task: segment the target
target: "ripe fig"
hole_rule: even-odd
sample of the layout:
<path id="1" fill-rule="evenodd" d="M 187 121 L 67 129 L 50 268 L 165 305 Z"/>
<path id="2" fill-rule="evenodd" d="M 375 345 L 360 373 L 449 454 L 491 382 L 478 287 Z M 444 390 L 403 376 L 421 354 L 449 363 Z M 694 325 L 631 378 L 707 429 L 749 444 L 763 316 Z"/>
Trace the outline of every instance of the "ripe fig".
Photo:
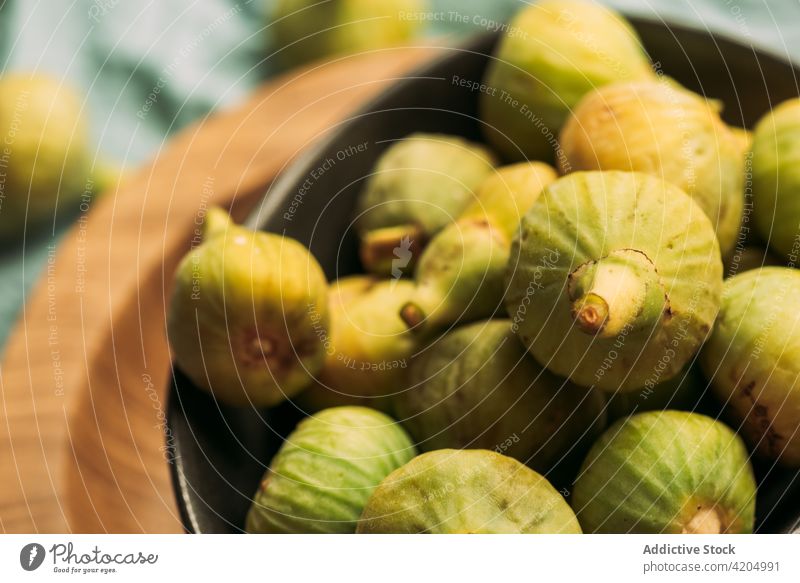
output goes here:
<path id="1" fill-rule="evenodd" d="M 550 160 L 560 157 L 557 135 L 570 112 L 584 95 L 595 88 L 616 81 L 649 78 L 654 76 L 650 63 L 635 32 L 620 15 L 596 3 L 573 0 L 543 0 L 521 10 L 504 33 L 498 49 L 488 68 L 484 83 L 493 90 L 481 95 L 480 111 L 488 141 L 509 160 L 535 159 Z"/>
<path id="2" fill-rule="evenodd" d="M 270 22 L 270 30 L 274 34 L 277 57 L 284 66 L 293 67 L 314 60 L 336 55 L 372 51 L 401 44 L 413 38 L 422 28 L 422 20 L 404 17 L 404 13 L 418 13 L 425 10 L 427 3 L 423 0 L 330 0 L 322 3 L 317 0 L 278 0 Z"/>
<path id="3" fill-rule="evenodd" d="M 358 201 L 356 227 L 362 240 L 361 251 L 362 262 L 368 271 L 377 275 L 397 277 L 410 273 L 413 262 L 426 243 L 433 235 L 452 222 L 472 199 L 475 191 L 492 172 L 495 162 L 494 157 L 485 147 L 454 136 L 417 133 L 395 143 L 381 156 Z"/>
<path id="4" fill-rule="evenodd" d="M 711 336 L 701 353 L 702 367 L 716 394 L 741 424 L 741 430 L 748 442 L 762 454 L 787 466 L 800 467 L 800 314 L 797 308 L 797 299 L 800 295 L 800 271 L 783 267 L 767 267 L 744 272 L 729 279 L 725 283 L 720 314 Z"/>
<path id="5" fill-rule="evenodd" d="M 414 446 L 400 425 L 384 414 L 364 407 L 339 407 L 325 410 L 303 420 L 288 437 L 270 464 L 247 516 L 246 532 L 283 534 L 304 533 L 321 533 L 346 534 L 355 532 L 357 522 L 370 495 L 386 476 L 412 459 L 416 454 Z"/>
<path id="6" fill-rule="evenodd" d="M 572 503 L 584 531 L 593 533 L 690 534 L 745 534 L 753 531 L 756 494 L 756 483 L 745 445 L 734 432 L 722 423 L 700 414 L 673 411 L 639 413 L 621 420 L 608 429 L 591 450 L 575 483 Z"/>
<path id="7" fill-rule="evenodd" d="M 754 201 L 753 213 L 757 231 L 770 248 L 790 261 L 793 268 L 797 263 L 800 252 L 800 174 L 800 98 L 786 101 L 764 117 L 757 125 L 754 133 L 752 153 L 752 182 Z"/>
<path id="8" fill-rule="evenodd" d="M 718 310 L 722 286 L 722 265 L 718 243 L 711 222 L 699 206 L 676 186 L 642 173 L 612 172 L 578 172 L 565 176 L 547 187 L 522 221 L 519 235 L 515 238 L 507 270 L 508 286 L 506 306 L 521 339 L 542 366 L 583 386 L 594 386 L 609 391 L 633 391 L 651 382 L 663 382 L 675 376 L 695 353 L 711 329 Z"/>
<path id="9" fill-rule="evenodd" d="M 409 360 L 417 349 L 423 337 L 409 330 L 399 316 L 400 307 L 407 302 L 414 290 L 414 284 L 407 280 L 383 281 L 368 277 L 356 276 L 341 279 L 333 286 L 330 301 L 330 335 L 324 339 L 326 352 L 325 361 L 314 385 L 300 397 L 299 404 L 316 408 L 323 405 L 352 404 L 370 405 L 383 410 L 388 407 L 380 400 L 405 388 Z"/>
<path id="10" fill-rule="evenodd" d="M 394 412 L 422 450 L 474 448 L 491 449 L 515 458 L 545 474 L 566 455 L 579 451 L 582 458 L 580 441 L 592 441 L 604 426 L 604 398 L 601 393 L 580 387 L 553 375 L 541 367 L 527 352 L 511 329 L 510 320 L 491 320 L 455 329 L 433 343 L 412 362 L 409 373 L 409 389 L 394 398 Z"/>
<path id="11" fill-rule="evenodd" d="M 547 164 L 534 162 L 517 164 L 498 169 L 484 181 L 473 200 L 459 216 L 458 220 L 438 233 L 421 255 L 415 273 L 416 290 L 410 302 L 404 307 L 401 315 L 410 328 L 424 324 L 430 330 L 440 329 L 457 322 L 465 322 L 491 316 L 501 303 L 505 288 L 504 275 L 512 239 L 519 226 L 520 219 L 536 200 L 544 187 L 556 179 L 555 170 Z"/>
<path id="12" fill-rule="evenodd" d="M 47 220 L 52 222 L 58 210 L 67 208 L 76 202 L 89 183 L 91 172 L 91 158 L 89 150 L 89 133 L 81 113 L 83 100 L 68 87 L 57 80 L 43 75 L 7 74 L 0 77 L 0 142 L 4 145 L 0 150 L 0 238 L 12 238 L 22 233 L 27 225 L 38 225 Z"/>
<path id="13" fill-rule="evenodd" d="M 254 232 L 228 222 L 216 211 L 207 215 L 206 240 L 187 254 L 177 269 L 168 313 L 168 336 L 177 365 L 198 386 L 208 390 L 221 401 L 231 405 L 273 406 L 305 389 L 322 365 L 325 357 L 324 339 L 328 325 L 328 286 L 322 269 L 304 246 L 289 238 L 265 232 Z"/>
<path id="14" fill-rule="evenodd" d="M 580 526 L 574 514 L 559 492 L 543 477 L 514 459 L 487 450 L 440 450 L 420 455 L 385 478 L 369 499 L 358 525 L 357 534 L 407 534 L 415 533 L 450 534 L 581 534 Z"/>
<path id="15" fill-rule="evenodd" d="M 703 98 L 673 83 L 654 80 L 610 84 L 589 93 L 580 102 L 562 130 L 559 140 L 565 155 L 560 161 L 562 172 L 589 170 L 613 170 L 638 171 L 653 175 L 676 185 L 693 198 L 707 214 L 715 226 L 723 256 L 729 256 L 736 243 L 743 214 L 745 163 L 741 143 L 720 118 L 716 110 Z"/>

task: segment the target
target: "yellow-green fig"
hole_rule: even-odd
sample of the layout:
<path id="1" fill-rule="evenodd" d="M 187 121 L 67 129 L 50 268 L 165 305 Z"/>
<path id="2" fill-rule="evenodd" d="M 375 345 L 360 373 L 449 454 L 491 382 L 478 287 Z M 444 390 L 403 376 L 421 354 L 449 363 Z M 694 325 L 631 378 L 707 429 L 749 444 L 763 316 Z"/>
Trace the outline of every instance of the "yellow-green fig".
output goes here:
<path id="1" fill-rule="evenodd" d="M 33 75 L 17 73 L 0 76 L 0 237 L 8 238 L 21 234 L 27 225 L 36 225 L 48 220 L 53 221 L 57 212 L 75 203 L 89 184 L 91 169 L 88 130 L 82 115 L 82 100 L 73 90 L 58 80 L 39 74 Z"/>
<path id="2" fill-rule="evenodd" d="M 358 200 L 356 219 L 356 228 L 361 238 L 361 260 L 368 272 L 383 276 L 400 277 L 412 274 L 413 263 L 422 248 L 436 233 L 455 220 L 464 208 L 472 201 L 479 186 L 493 171 L 495 159 L 485 147 L 455 136 L 416 133 L 392 145 L 383 153 Z"/>
<path id="3" fill-rule="evenodd" d="M 791 467 L 800 467 L 800 312 L 797 307 L 800 294 L 800 270 L 782 267 L 767 267 L 744 272 L 725 281 L 721 310 L 713 332 L 701 353 L 701 365 L 717 396 L 728 408 L 741 426 L 741 431 L 751 445 L 764 456 Z"/>
<path id="4" fill-rule="evenodd" d="M 415 271 L 416 290 L 402 312 L 403 319 L 411 328 L 424 324 L 428 329 L 436 330 L 457 322 L 466 322 L 491 316 L 501 302 L 504 294 L 504 274 L 510 251 L 511 241 L 519 226 L 520 219 L 537 199 L 543 188 L 555 180 L 557 176 L 553 168 L 541 162 L 517 164 L 497 169 L 481 185 L 472 201 L 459 216 L 457 221 L 440 231 L 422 253 Z"/>
<path id="5" fill-rule="evenodd" d="M 548 369 L 583 386 L 595 386 L 607 391 L 634 391 L 651 382 L 663 382 L 675 376 L 694 355 L 710 331 L 718 311 L 722 287 L 722 263 L 716 234 L 707 216 L 693 200 L 674 185 L 640 172 L 573 172 L 548 186 L 521 222 L 520 232 L 515 239 L 507 269 L 508 287 L 505 305 L 519 336 L 537 360 Z"/>
<path id="6" fill-rule="evenodd" d="M 693 411 L 699 406 L 706 389 L 705 381 L 697 366 L 687 366 L 680 372 L 670 379 L 660 382 L 656 379 L 649 380 L 648 384 L 636 391 L 624 392 L 618 392 L 608 395 L 607 412 L 609 420 L 613 421 L 635 413 L 641 413 L 647 411 L 672 409 L 670 410 Z"/>
<path id="7" fill-rule="evenodd" d="M 511 321 L 499 319 L 475 323 L 455 329 L 432 343 L 412 362 L 409 373 L 409 388 L 394 398 L 394 412 L 421 449 L 426 451 L 449 448 L 491 449 L 512 457 L 545 474 L 564 457 L 579 452 L 581 458 L 585 453 L 580 444 L 584 441 L 588 445 L 605 426 L 605 399 L 601 393 L 577 386 L 553 375 L 539 365 L 527 352 L 511 329 Z"/>
<path id="8" fill-rule="evenodd" d="M 314 60 L 336 55 L 377 50 L 406 43 L 419 33 L 424 21 L 418 17 L 426 8 L 428 2 L 420 0 L 278 0 L 273 12 L 269 29 L 274 35 L 274 48 L 281 63 L 287 66 L 295 66 Z"/>
<path id="9" fill-rule="evenodd" d="M 404 389 L 409 362 L 424 337 L 408 329 L 399 316 L 400 309 L 412 295 L 415 286 L 408 280 L 389 281 L 362 276 L 354 276 L 338 280 L 332 287 L 330 297 L 330 333 L 325 339 L 326 354 L 324 363 L 313 385 L 299 397 L 299 404 L 314 409 L 324 405 L 359 404 L 385 409 L 382 399 Z"/>
<path id="10" fill-rule="evenodd" d="M 328 321 L 328 285 L 321 267 L 305 247 L 295 240 L 271 233 L 255 232 L 233 224 L 217 209 L 207 215 L 205 240 L 184 257 L 177 269 L 168 312 L 168 335 L 176 364 L 198 386 L 210 391 L 218 400 L 231 405 L 273 406 L 305 389 L 324 363 Z"/>
<path id="11" fill-rule="evenodd" d="M 565 156 L 560 161 L 562 172 L 593 170 L 613 170 L 638 171 L 651 174 L 676 185 L 693 198 L 707 214 L 715 226 L 723 256 L 729 256 L 736 244 L 743 212 L 744 198 L 745 161 L 741 145 L 707 100 L 673 83 L 654 80 L 610 84 L 589 93 L 582 99 L 561 131 L 560 140 Z"/>
<path id="12" fill-rule="evenodd" d="M 481 95 L 480 111 L 486 135 L 492 145 L 509 160 L 536 159 L 544 161 L 561 158 L 556 136 L 572 110 L 587 92 L 615 81 L 649 78 L 654 76 L 650 63 L 635 32 L 621 16 L 596 2 L 575 0 L 543 0 L 533 5 L 523 8 L 506 29 L 495 54 L 488 67 L 484 82 L 491 90 Z"/>
<path id="13" fill-rule="evenodd" d="M 414 446 L 400 425 L 382 413 L 363 407 L 339 407 L 325 410 L 303 420 L 288 437 L 270 464 L 247 516 L 246 532 L 279 534 L 308 533 L 346 534 L 355 532 L 357 522 L 370 495 L 386 476 L 412 459 L 416 453 Z"/>
<path id="14" fill-rule="evenodd" d="M 759 235 L 774 251 L 790 261 L 793 266 L 797 265 L 800 254 L 800 98 L 784 102 L 763 118 L 755 128 L 752 151 L 752 183 L 754 202 L 754 220 Z"/>
<path id="15" fill-rule="evenodd" d="M 624 419 L 611 426 L 591 449 L 576 480 L 572 498 L 572 505 L 585 532 L 596 533 L 683 534 L 747 534 L 753 531 L 756 496 L 756 482 L 744 443 L 732 430 L 720 422 L 700 414 L 674 411 L 659 411 L 638 414 Z"/>
<path id="16" fill-rule="evenodd" d="M 732 277 L 743 272 L 769 266 L 785 266 L 785 262 L 765 248 L 753 245 L 738 245 L 727 264 L 725 273 L 728 278 Z"/>
<path id="17" fill-rule="evenodd" d="M 487 450 L 449 450 L 445 449 L 422 454 L 387 476 L 370 497 L 358 524 L 357 534 L 580 534 L 581 530 L 575 515 L 561 495 L 545 478 L 512 458 Z"/>

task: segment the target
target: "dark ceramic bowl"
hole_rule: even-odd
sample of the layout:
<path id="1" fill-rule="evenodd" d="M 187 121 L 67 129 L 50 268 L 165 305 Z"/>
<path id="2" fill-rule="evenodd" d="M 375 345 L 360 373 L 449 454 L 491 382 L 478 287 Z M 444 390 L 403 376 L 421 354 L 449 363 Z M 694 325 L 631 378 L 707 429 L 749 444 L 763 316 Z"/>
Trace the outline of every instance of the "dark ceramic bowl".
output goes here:
<path id="1" fill-rule="evenodd" d="M 391 141 L 416 131 L 449 133 L 480 140 L 481 134 L 477 111 L 477 95 L 452 83 L 453 76 L 480 81 L 497 38 L 489 35 L 460 48 L 447 49 L 435 62 L 397 83 L 294 164 L 271 188 L 249 220 L 249 226 L 290 236 L 308 245 L 331 279 L 360 271 L 351 219 L 356 197 L 377 158 Z M 170 391 L 168 419 L 174 458 L 172 473 L 179 506 L 186 531 L 201 533 L 241 533 L 249 503 L 270 460 L 302 414 L 291 402 L 271 410 L 245 410 L 220 407 L 208 394 L 197 389 L 177 370 Z M 798 70 L 786 59 L 711 33 L 656 22 L 632 19 L 646 47 L 661 70 L 689 88 L 725 102 L 725 116 L 730 124 L 748 127 L 779 101 L 798 96 Z M 756 468 L 759 475 L 758 528 L 759 532 L 791 532 L 800 524 L 800 481 L 796 473 L 768 466 Z M 327 167 L 321 179 L 311 179 L 300 208 L 288 221 L 285 216 L 296 193 L 317 168 Z M 362 152 L 353 153 L 360 143 L 366 145 Z"/>

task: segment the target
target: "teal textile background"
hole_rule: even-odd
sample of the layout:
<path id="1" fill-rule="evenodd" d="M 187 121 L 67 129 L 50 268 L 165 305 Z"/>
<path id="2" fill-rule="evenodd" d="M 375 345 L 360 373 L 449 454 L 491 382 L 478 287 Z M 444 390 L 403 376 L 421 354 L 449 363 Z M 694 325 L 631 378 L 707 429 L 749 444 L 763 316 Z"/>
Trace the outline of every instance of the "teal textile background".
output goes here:
<path id="1" fill-rule="evenodd" d="M 272 0 L 0 0 L 0 66 L 2 71 L 35 70 L 61 76 L 86 94 L 85 111 L 91 121 L 98 156 L 131 167 L 157 154 L 171 134 L 207 112 L 239 103 L 255 86 L 276 71 L 269 53 L 273 51 L 268 23 Z M 607 3 L 628 12 L 728 33 L 800 59 L 800 3 L 796 0 L 611 0 Z M 26 236 L 25 240 L 0 250 L 0 347 L 4 344 L 26 294 L 46 263 L 48 252 L 69 225 L 73 217 L 60 217 L 53 231 Z M 522 0 L 430 0 L 431 11 L 467 15 L 468 19 L 503 21 L 522 5 Z M 458 37 L 483 30 L 480 25 L 463 24 L 462 19 L 445 18 L 432 23 L 427 34 Z"/>

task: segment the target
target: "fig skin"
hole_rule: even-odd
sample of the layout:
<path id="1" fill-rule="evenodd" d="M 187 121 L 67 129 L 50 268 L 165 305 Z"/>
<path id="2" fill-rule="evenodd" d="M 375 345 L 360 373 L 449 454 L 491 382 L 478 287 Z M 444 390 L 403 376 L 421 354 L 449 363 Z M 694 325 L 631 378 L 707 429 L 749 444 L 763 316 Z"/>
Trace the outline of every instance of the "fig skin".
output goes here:
<path id="1" fill-rule="evenodd" d="M 506 307 L 516 332 L 540 364 L 582 386 L 595 386 L 607 391 L 634 391 L 651 382 L 664 382 L 675 376 L 696 352 L 709 333 L 718 311 L 722 286 L 722 264 L 717 240 L 711 223 L 697 204 L 677 187 L 644 173 L 610 172 L 575 172 L 549 185 L 521 222 L 520 234 L 515 238 L 507 271 L 508 284 Z"/>
<path id="2" fill-rule="evenodd" d="M 752 182 L 754 201 L 753 213 L 757 232 L 772 250 L 789 260 L 793 267 L 797 264 L 800 253 L 800 176 L 800 98 L 784 102 L 763 118 L 755 128 L 752 151 Z"/>
<path id="3" fill-rule="evenodd" d="M 47 221 L 52 223 L 58 211 L 74 205 L 86 188 L 95 191 L 91 183 L 91 163 L 88 128 L 81 113 L 83 99 L 70 88 L 59 81 L 44 75 L 6 74 L 0 78 L 0 133 L 4 148 L 7 152 L 1 172 L 0 192 L 3 196 L 0 217 L 0 239 L 11 239 L 21 235 L 27 226 L 38 226 Z"/>
<path id="4" fill-rule="evenodd" d="M 671 82 L 653 80 L 609 84 L 589 93 L 582 99 L 561 131 L 560 140 L 565 156 L 560 161 L 562 172 L 594 170 L 638 171 L 653 175 L 676 185 L 696 201 L 715 225 L 723 257 L 729 256 L 736 244 L 743 213 L 745 164 L 741 140 L 736 138 L 707 100 Z"/>
<path id="5" fill-rule="evenodd" d="M 365 269 L 375 275 L 395 278 L 411 274 L 414 262 L 425 245 L 435 234 L 452 222 L 472 199 L 476 190 L 492 172 L 496 162 L 494 156 L 485 147 L 454 136 L 435 134 L 416 133 L 395 143 L 383 153 L 358 200 L 355 226 L 362 240 L 360 252 Z"/>
<path id="6" fill-rule="evenodd" d="M 480 112 L 488 142 L 509 161 L 528 160 L 550 161 L 561 156 L 556 140 L 559 131 L 573 109 L 584 95 L 595 88 L 617 81 L 655 77 L 650 63 L 635 32 L 621 16 L 609 9 L 594 3 L 571 0 L 544 0 L 520 11 L 510 24 L 487 70 L 484 83 L 496 91 L 481 95 Z"/>
<path id="7" fill-rule="evenodd" d="M 320 3 L 316 0 L 278 0 L 270 21 L 275 40 L 274 44 L 278 59 L 286 67 L 293 67 L 315 60 L 336 55 L 372 51 L 405 43 L 421 31 L 422 23 L 412 19 L 401 18 L 400 14 L 406 12 L 418 13 L 426 9 L 427 3 L 422 0 L 335 0 Z"/>
<path id="8" fill-rule="evenodd" d="M 370 495 L 386 476 L 412 459 L 416 454 L 414 446 L 400 425 L 384 414 L 364 407 L 338 407 L 325 410 L 301 421 L 272 460 L 247 515 L 246 532 L 274 534 L 315 533 L 348 534 L 355 532 L 357 522 Z"/>
<path id="9" fill-rule="evenodd" d="M 307 387 L 322 365 L 325 357 L 324 339 L 328 326 L 328 287 L 322 268 L 303 245 L 287 237 L 263 232 L 255 232 L 223 220 L 216 211 L 207 216 L 205 240 L 186 255 L 177 268 L 168 313 L 168 336 L 176 364 L 197 386 L 207 390 L 227 405 L 264 407 L 276 405 Z"/>
<path id="10" fill-rule="evenodd" d="M 605 426 L 604 398 L 601 393 L 580 387 L 554 376 L 539 365 L 527 352 L 511 329 L 510 320 L 491 320 L 455 329 L 433 343 L 412 362 L 409 373 L 409 389 L 394 398 L 394 412 L 423 451 L 450 448 L 491 449 L 514 458 L 545 474 L 565 456 L 578 451 L 581 458 L 586 452 L 579 444 L 595 438 Z"/>
<path id="11" fill-rule="evenodd" d="M 411 301 L 404 307 L 401 316 L 411 328 L 423 325 L 428 329 L 437 330 L 458 322 L 467 322 L 491 316 L 502 302 L 505 286 L 505 267 L 508 261 L 512 239 L 518 228 L 520 220 L 539 196 L 544 187 L 558 178 L 555 169 L 541 162 L 515 164 L 497 169 L 483 182 L 472 201 L 459 216 L 457 221 L 438 233 L 422 253 L 415 271 L 416 291 Z"/>
<path id="12" fill-rule="evenodd" d="M 409 280 L 386 281 L 370 277 L 356 276 L 339 279 L 331 288 L 330 301 L 330 337 L 325 339 L 326 352 L 325 361 L 314 384 L 299 397 L 299 405 L 313 409 L 326 405 L 358 404 L 372 406 L 382 410 L 389 410 L 384 398 L 405 389 L 409 361 L 425 337 L 409 330 L 399 316 L 400 307 L 406 303 L 414 291 L 414 284 Z"/>
<path id="13" fill-rule="evenodd" d="M 486 450 L 446 450 L 423 453 L 388 476 L 373 493 L 366 505 L 357 529 L 358 534 L 582 534 L 575 515 L 561 495 L 545 478 L 512 458 Z"/>
<path id="14" fill-rule="evenodd" d="M 800 270 L 782 267 L 765 267 L 736 275 L 725 282 L 720 314 L 711 336 L 701 352 L 700 359 L 704 373 L 709 380 L 717 397 L 722 401 L 741 425 L 740 430 L 747 440 L 761 455 L 793 468 L 800 467 L 800 361 L 800 316 L 797 307 L 797 299 L 800 295 Z"/>
<path id="15" fill-rule="evenodd" d="M 745 445 L 734 432 L 722 423 L 700 414 L 672 411 L 640 413 L 621 420 L 608 429 L 593 447 L 585 461 L 576 481 L 571 501 L 584 532 L 591 533 L 690 534 L 747 534 L 753 531 L 756 494 L 756 483 Z"/>

